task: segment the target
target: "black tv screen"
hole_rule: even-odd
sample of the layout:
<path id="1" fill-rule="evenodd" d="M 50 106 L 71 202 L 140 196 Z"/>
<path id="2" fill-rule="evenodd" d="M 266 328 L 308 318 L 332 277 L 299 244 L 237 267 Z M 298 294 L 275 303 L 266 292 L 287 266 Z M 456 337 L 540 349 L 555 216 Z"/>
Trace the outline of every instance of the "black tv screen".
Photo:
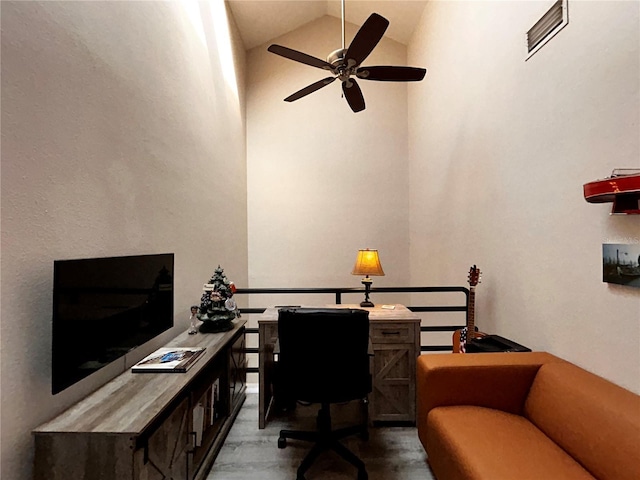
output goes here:
<path id="1" fill-rule="evenodd" d="M 56 394 L 114 361 L 173 326 L 173 287 L 174 253 L 146 255 L 54 261 L 53 304 L 52 393 Z"/>

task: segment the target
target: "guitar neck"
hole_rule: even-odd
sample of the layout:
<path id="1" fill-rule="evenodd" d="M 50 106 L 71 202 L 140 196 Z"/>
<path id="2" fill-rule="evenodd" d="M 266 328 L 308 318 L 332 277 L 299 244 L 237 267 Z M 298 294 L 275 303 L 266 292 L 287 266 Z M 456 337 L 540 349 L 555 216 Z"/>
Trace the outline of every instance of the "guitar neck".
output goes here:
<path id="1" fill-rule="evenodd" d="M 468 302 L 467 323 L 467 338 L 470 340 L 475 338 L 475 287 L 471 285 L 470 289 Z"/>

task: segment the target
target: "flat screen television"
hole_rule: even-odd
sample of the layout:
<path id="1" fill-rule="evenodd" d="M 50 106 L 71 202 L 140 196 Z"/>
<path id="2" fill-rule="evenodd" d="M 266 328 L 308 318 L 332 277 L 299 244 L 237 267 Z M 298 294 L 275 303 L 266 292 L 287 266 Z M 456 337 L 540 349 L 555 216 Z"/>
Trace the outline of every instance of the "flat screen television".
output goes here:
<path id="1" fill-rule="evenodd" d="M 160 254 L 67 260 L 54 260 L 52 355 L 52 393 L 56 394 L 125 355 L 173 326 L 174 294 L 174 253 Z"/>

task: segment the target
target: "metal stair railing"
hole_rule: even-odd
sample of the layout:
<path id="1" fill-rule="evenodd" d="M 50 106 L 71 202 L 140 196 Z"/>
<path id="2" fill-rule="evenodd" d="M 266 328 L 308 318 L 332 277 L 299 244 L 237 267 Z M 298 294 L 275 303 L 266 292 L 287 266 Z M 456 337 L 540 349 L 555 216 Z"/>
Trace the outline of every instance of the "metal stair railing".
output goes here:
<path id="1" fill-rule="evenodd" d="M 464 312 L 466 325 L 469 311 L 468 307 L 469 289 L 463 286 L 438 286 L 436 287 L 372 287 L 369 292 L 379 294 L 400 293 L 404 294 L 427 293 L 461 293 L 465 295 L 463 304 L 447 305 L 404 305 L 410 310 L 417 313 L 452 312 Z M 351 288 L 329 287 L 327 288 L 240 288 L 236 290 L 235 295 L 246 295 L 247 298 L 258 295 L 304 295 L 329 294 L 334 295 L 335 304 L 343 304 L 343 295 L 364 294 L 365 288 Z M 459 324 L 447 324 L 443 325 L 421 325 L 421 332 L 452 332 L 464 326 Z M 446 351 L 452 351 L 452 344 L 423 345 L 421 340 L 421 352 Z M 262 314 L 268 307 L 240 307 L 241 314 Z M 249 355 L 256 355 L 260 352 L 258 348 L 245 348 L 245 353 Z M 254 327 L 246 328 L 247 335 L 258 335 L 259 329 Z M 246 373 L 258 373 L 258 367 L 248 367 Z"/>

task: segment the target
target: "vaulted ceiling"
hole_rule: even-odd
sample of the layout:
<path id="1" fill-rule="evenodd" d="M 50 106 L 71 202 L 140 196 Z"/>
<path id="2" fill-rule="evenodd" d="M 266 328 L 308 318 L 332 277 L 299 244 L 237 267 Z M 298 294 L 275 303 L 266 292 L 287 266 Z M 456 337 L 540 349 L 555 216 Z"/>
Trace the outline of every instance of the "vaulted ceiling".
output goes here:
<path id="1" fill-rule="evenodd" d="M 227 0 L 239 30 L 246 49 L 254 48 L 325 15 L 329 15 L 342 19 L 341 0 Z M 390 23 L 385 36 L 406 45 L 410 39 L 427 2 L 422 0 L 346 0 L 345 5 L 345 20 L 359 26 L 364 23 L 371 13 L 377 13 L 388 19 Z M 346 44 L 351 41 L 347 37 Z"/>

